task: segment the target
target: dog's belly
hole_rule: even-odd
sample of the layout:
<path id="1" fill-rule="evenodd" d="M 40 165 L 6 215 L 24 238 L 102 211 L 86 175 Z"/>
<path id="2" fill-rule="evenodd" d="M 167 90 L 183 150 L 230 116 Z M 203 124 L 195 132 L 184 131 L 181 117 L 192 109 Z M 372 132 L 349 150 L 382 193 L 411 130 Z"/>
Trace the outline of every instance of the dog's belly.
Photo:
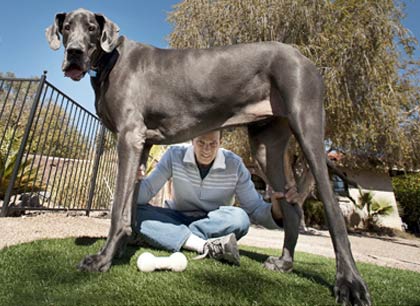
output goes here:
<path id="1" fill-rule="evenodd" d="M 197 121 L 193 121 L 187 118 L 180 116 L 175 119 L 162 122 L 160 127 L 155 129 L 148 129 L 146 135 L 146 140 L 153 144 L 168 144 L 186 141 L 208 131 L 226 127 L 244 125 L 254 122 L 259 121 L 275 116 L 279 115 L 273 108 L 269 100 L 265 99 L 253 104 L 246 106 L 234 115 L 221 122 Z M 164 123 L 168 123 L 172 128 L 170 130 Z M 178 128 L 173 128 L 175 125 Z"/>
<path id="2" fill-rule="evenodd" d="M 222 124 L 222 127 L 241 125 L 247 124 L 249 123 L 266 119 L 274 115 L 273 109 L 270 101 L 267 99 L 254 104 L 245 107 L 238 113 L 231 117 Z"/>

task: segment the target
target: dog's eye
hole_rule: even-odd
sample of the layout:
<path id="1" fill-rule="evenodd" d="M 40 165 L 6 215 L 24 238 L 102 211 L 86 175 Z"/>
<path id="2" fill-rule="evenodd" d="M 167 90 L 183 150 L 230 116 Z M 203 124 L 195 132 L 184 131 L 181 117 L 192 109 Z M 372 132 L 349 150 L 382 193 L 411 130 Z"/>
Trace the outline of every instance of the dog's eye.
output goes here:
<path id="1" fill-rule="evenodd" d="M 64 26 L 64 30 L 69 31 L 70 29 L 70 24 L 69 26 L 68 24 Z"/>
<path id="2" fill-rule="evenodd" d="M 95 31 L 96 27 L 94 26 L 90 26 L 89 25 L 88 30 L 91 32 Z"/>

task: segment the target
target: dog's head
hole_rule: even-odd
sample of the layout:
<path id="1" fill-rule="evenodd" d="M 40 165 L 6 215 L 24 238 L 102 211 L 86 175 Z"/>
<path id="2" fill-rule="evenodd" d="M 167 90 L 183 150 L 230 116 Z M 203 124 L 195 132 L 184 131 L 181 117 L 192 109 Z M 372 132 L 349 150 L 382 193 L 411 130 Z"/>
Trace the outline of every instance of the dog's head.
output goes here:
<path id="1" fill-rule="evenodd" d="M 46 36 L 50 46 L 54 50 L 59 50 L 61 43 L 61 37 L 65 49 L 65 53 L 62 68 L 66 76 L 76 81 L 80 80 L 90 68 L 92 64 L 91 62 L 93 54 L 100 49 L 108 53 L 116 47 L 119 33 L 119 27 L 114 23 L 101 14 L 96 14 L 84 9 L 79 9 L 69 13 L 60 13 L 56 15 L 54 23 L 46 29 Z"/>

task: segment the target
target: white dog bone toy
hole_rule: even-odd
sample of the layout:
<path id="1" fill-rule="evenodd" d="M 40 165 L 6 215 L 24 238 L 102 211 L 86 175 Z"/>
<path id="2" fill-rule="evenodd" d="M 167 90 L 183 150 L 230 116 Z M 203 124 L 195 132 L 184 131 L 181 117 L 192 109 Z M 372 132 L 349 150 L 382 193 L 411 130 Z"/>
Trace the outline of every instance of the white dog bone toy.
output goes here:
<path id="1" fill-rule="evenodd" d="M 183 253 L 179 252 L 174 252 L 171 256 L 167 257 L 157 257 L 152 254 L 148 252 L 145 252 L 140 255 L 137 260 L 137 265 L 139 270 L 143 272 L 151 272 L 155 270 L 171 270 L 175 272 L 181 272 L 185 270 L 187 266 L 187 259 Z"/>

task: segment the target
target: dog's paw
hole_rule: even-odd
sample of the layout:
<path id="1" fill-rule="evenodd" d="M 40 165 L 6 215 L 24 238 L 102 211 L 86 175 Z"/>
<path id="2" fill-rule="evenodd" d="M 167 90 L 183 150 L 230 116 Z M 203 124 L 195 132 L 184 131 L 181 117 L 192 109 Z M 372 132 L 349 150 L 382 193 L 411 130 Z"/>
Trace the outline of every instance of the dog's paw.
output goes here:
<path id="1" fill-rule="evenodd" d="M 346 273 L 350 275 L 347 275 L 344 273 L 338 273 L 336 278 L 336 282 L 334 288 L 334 293 L 337 303 L 344 305 L 350 305 L 371 306 L 371 300 L 369 292 L 367 286 L 364 281 L 358 273 Z"/>
<path id="2" fill-rule="evenodd" d="M 106 259 L 104 255 L 96 254 L 94 255 L 89 255 L 87 256 L 81 261 L 77 267 L 79 271 L 94 272 L 104 272 L 108 271 L 111 265 L 111 260 Z"/>
<path id="3" fill-rule="evenodd" d="M 287 261 L 281 258 L 270 256 L 264 263 L 264 267 L 268 269 L 273 271 L 286 272 L 291 272 L 293 269 L 293 261 Z"/>

